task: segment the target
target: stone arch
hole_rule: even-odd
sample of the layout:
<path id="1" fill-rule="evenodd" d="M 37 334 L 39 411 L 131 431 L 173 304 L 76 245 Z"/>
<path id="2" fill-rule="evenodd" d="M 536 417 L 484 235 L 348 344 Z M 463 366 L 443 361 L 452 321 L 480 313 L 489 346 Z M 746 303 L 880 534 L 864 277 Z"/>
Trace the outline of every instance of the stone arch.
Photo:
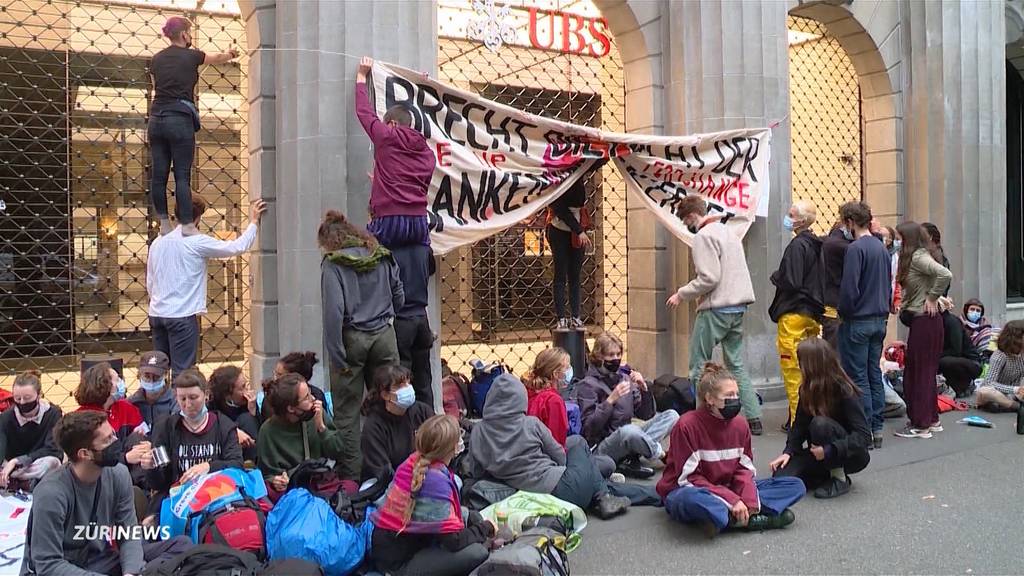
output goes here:
<path id="1" fill-rule="evenodd" d="M 895 224 L 903 215 L 906 207 L 904 189 L 902 120 L 901 103 L 899 14 L 897 3 L 886 0 L 868 0 L 851 7 L 844 3 L 826 1 L 816 2 L 799 2 L 792 5 L 788 14 L 813 19 L 823 24 L 845 50 L 858 75 L 863 102 L 864 198 L 872 207 L 875 214 L 885 223 Z"/>

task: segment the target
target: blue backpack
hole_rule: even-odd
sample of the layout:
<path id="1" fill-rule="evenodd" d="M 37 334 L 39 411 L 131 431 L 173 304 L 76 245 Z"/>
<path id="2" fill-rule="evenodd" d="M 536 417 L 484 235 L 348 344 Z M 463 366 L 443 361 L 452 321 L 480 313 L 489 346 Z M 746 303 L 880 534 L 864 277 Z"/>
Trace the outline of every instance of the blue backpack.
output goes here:
<path id="1" fill-rule="evenodd" d="M 495 379 L 508 371 L 506 367 L 498 363 L 484 365 L 482 361 L 475 360 L 470 363 L 472 367 L 472 379 L 469 386 L 470 405 L 470 415 L 475 418 L 480 418 L 482 417 L 487 395 Z"/>

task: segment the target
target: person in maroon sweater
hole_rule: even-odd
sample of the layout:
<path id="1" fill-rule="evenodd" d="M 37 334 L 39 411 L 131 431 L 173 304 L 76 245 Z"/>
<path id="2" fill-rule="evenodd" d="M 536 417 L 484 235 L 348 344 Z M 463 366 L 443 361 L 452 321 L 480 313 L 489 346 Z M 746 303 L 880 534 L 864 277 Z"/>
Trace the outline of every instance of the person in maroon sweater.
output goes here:
<path id="1" fill-rule="evenodd" d="M 374 164 L 369 205 L 371 220 L 367 228 L 381 244 L 390 249 L 415 244 L 430 245 L 427 212 L 427 193 L 436 163 L 435 158 L 424 136 L 413 128 L 413 118 L 409 109 L 401 105 L 391 106 L 382 120 L 378 118 L 367 91 L 367 77 L 373 65 L 373 59 L 364 56 L 361 60 L 357 73 L 355 96 L 357 117 L 373 144 Z"/>
<path id="2" fill-rule="evenodd" d="M 666 510 L 674 520 L 702 525 L 706 535 L 711 537 L 728 528 L 759 530 L 786 527 L 794 521 L 795 516 L 789 508 L 805 495 L 805 487 L 799 477 L 756 479 L 751 446 L 751 432 L 745 418 L 734 418 L 740 411 L 739 389 L 735 378 L 723 368 L 713 363 L 706 363 L 698 385 L 698 408 L 683 415 L 672 431 L 665 469 L 656 489 L 664 502 Z"/>

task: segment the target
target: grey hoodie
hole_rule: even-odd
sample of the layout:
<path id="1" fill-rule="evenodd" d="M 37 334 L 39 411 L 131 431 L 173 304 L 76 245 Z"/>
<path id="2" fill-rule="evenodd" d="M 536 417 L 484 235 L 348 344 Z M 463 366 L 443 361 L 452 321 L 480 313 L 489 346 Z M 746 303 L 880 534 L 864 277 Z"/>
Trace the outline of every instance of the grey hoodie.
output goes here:
<path id="1" fill-rule="evenodd" d="M 528 402 L 526 389 L 520 380 L 511 374 L 504 374 L 496 378 L 487 394 L 482 421 L 473 427 L 470 439 L 470 455 L 488 474 L 518 490 L 548 494 L 554 490 L 565 471 L 566 454 L 563 448 L 555 441 L 547 427 L 534 417 L 526 415 Z"/>

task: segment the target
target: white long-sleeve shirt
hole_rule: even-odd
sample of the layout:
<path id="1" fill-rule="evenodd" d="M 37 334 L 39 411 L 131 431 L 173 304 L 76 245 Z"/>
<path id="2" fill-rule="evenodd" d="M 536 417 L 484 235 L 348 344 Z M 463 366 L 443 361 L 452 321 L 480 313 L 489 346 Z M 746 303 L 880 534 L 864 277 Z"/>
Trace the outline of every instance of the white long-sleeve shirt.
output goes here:
<path id="1" fill-rule="evenodd" d="M 183 318 L 207 312 L 207 260 L 213 258 L 228 258 L 237 256 L 249 250 L 256 238 L 257 225 L 251 222 L 241 236 L 231 241 L 224 241 L 202 234 L 183 236 L 180 226 L 168 234 L 155 239 L 150 247 L 148 259 L 146 284 L 150 299 L 149 316 L 163 318 Z"/>

